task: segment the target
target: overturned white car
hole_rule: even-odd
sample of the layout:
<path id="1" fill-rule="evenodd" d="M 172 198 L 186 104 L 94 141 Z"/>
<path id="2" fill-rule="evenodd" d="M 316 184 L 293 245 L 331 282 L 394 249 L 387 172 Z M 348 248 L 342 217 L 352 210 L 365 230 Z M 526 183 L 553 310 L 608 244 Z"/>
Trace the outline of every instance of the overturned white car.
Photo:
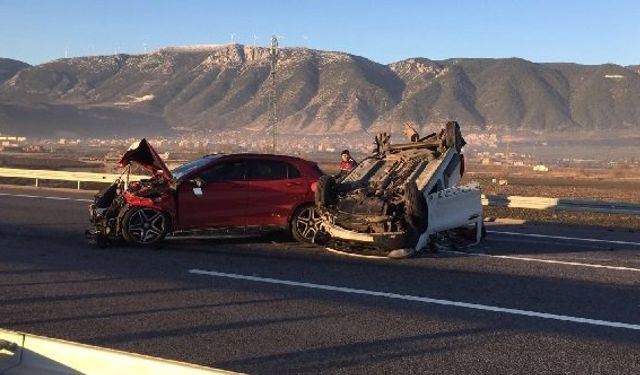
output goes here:
<path id="1" fill-rule="evenodd" d="M 332 176 L 321 176 L 316 191 L 316 212 L 320 218 L 315 242 L 337 250 L 365 254 L 385 255 L 394 258 L 410 256 L 433 245 L 437 239 L 444 234 L 467 238 L 467 245 L 479 242 L 484 232 L 480 189 L 476 186 L 458 186 L 464 171 L 464 158 L 461 152 L 465 143 L 457 122 L 451 121 L 440 131 L 421 138 L 412 129 L 410 134 L 411 143 L 391 144 L 389 134 L 381 133 L 376 136 L 376 150 L 372 156 L 364 160 L 341 181 L 336 181 Z"/>

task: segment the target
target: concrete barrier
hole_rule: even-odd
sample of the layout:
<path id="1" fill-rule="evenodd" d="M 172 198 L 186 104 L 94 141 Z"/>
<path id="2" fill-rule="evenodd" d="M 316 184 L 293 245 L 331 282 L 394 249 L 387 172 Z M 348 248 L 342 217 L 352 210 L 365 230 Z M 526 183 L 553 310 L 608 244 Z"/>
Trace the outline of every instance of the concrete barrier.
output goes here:
<path id="1" fill-rule="evenodd" d="M 84 374 L 109 375 L 135 374 L 173 375 L 177 374 L 192 375 L 237 374 L 237 373 L 142 355 L 71 342 L 67 341 L 0 329 L 0 374 L 9 375 Z"/>

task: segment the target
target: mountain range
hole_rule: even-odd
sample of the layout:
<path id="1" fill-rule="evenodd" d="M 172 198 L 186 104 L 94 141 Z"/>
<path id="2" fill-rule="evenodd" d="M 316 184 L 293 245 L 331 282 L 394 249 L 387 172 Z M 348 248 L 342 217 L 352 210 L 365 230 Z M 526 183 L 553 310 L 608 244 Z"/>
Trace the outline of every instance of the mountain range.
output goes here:
<path id="1" fill-rule="evenodd" d="M 496 59 L 460 58 L 436 61 L 424 58 L 413 58 L 385 65 L 351 54 L 302 48 L 285 48 L 280 50 L 276 76 L 276 91 L 279 129 L 290 133 L 323 134 L 400 129 L 403 123 L 411 122 L 422 129 L 454 119 L 467 128 L 483 131 L 525 130 L 539 133 L 640 130 L 640 66 L 598 65 L 582 65 L 570 63 L 536 63 L 517 58 Z M 268 49 L 235 44 L 165 47 L 149 54 L 132 55 L 90 56 L 60 59 L 34 66 L 8 59 L 0 59 L 0 133 L 40 136 L 129 136 L 169 134 L 178 129 L 199 130 L 265 129 L 269 124 L 270 58 Z"/>

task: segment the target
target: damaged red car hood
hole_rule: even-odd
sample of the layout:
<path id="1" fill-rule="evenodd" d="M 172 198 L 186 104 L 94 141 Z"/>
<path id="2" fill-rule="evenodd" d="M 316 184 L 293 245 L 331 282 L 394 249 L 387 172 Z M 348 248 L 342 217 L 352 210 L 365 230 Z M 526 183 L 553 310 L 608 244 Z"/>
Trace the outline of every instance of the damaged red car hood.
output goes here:
<path id="1" fill-rule="evenodd" d="M 123 167 L 131 163 L 136 163 L 149 170 L 155 175 L 161 173 L 163 177 L 166 181 L 171 181 L 173 177 L 167 166 L 160 157 L 147 140 L 143 138 L 143 139 L 132 144 L 122 157 L 119 163 L 121 167 Z"/>

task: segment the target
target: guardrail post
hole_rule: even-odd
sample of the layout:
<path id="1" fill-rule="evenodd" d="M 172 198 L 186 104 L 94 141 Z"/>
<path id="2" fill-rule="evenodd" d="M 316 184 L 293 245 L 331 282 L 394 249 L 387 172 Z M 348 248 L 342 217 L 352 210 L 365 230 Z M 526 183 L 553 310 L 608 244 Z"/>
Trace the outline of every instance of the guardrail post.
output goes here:
<path id="1" fill-rule="evenodd" d="M 81 188 L 81 182 L 79 179 L 77 182 L 77 190 L 80 190 Z"/>
<path id="2" fill-rule="evenodd" d="M 39 182 L 38 178 L 35 178 L 35 187 L 39 187 Z"/>

